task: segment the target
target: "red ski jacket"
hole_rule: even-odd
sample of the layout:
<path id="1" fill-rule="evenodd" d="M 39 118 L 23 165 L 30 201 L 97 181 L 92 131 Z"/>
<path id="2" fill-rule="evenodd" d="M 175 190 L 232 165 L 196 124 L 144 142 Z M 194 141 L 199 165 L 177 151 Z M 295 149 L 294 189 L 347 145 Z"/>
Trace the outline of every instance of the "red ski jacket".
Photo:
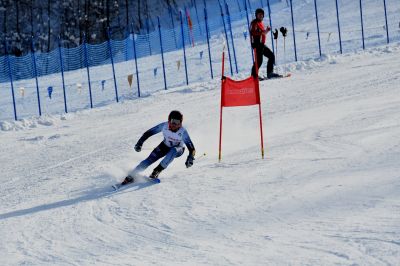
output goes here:
<path id="1" fill-rule="evenodd" d="M 254 19 L 251 23 L 250 27 L 251 41 L 251 42 L 253 46 L 257 46 L 259 44 L 265 44 L 266 38 L 265 27 L 262 21 L 260 21 L 256 19 Z M 267 29 L 267 33 L 270 29 L 270 28 L 268 25 Z"/>

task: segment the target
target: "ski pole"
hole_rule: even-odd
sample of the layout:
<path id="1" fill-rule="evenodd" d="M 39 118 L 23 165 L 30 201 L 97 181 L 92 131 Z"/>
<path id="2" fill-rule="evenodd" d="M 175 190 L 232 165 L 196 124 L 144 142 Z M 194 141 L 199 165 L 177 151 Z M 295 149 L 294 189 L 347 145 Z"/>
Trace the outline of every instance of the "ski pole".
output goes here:
<path id="1" fill-rule="evenodd" d="M 203 153 L 203 154 L 196 158 L 196 160 L 198 160 L 205 157 L 206 155 L 206 153 Z"/>
<path id="2" fill-rule="evenodd" d="M 275 29 L 274 33 L 273 31 L 273 36 L 275 40 L 276 53 L 274 54 L 276 54 L 275 57 L 275 65 L 277 65 L 278 53 L 278 47 L 277 43 L 278 35 L 278 29 Z"/>
<path id="3" fill-rule="evenodd" d="M 281 27 L 280 30 L 281 34 L 282 33 L 284 40 L 284 64 L 286 64 L 286 54 L 285 41 L 287 34 L 287 28 L 283 27 Z M 285 71 L 284 72 L 286 77 L 286 66 L 284 67 Z"/>

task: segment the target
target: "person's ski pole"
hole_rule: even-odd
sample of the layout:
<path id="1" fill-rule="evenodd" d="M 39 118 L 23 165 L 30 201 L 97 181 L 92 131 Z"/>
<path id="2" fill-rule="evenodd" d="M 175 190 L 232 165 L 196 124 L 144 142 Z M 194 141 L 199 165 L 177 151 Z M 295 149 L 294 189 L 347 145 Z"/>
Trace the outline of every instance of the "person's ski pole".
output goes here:
<path id="1" fill-rule="evenodd" d="M 203 154 L 197 157 L 196 160 L 198 160 L 205 157 L 206 155 L 206 153 L 203 153 Z"/>

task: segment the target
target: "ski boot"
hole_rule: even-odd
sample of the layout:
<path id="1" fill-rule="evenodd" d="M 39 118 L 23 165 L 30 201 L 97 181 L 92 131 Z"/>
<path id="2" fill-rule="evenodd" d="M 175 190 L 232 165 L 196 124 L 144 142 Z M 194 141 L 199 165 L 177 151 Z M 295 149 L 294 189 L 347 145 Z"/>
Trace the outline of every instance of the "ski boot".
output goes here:
<path id="1" fill-rule="evenodd" d="M 267 73 L 267 78 L 269 79 L 280 78 L 284 77 L 282 75 L 272 72 L 271 73 Z"/>
<path id="2" fill-rule="evenodd" d="M 152 173 L 149 177 L 149 178 L 154 179 L 158 179 L 159 174 L 165 169 L 160 165 L 159 165 L 155 168 L 154 169 Z"/>
<path id="3" fill-rule="evenodd" d="M 128 175 L 121 184 L 122 185 L 126 185 L 134 182 L 134 178 L 132 176 Z"/>

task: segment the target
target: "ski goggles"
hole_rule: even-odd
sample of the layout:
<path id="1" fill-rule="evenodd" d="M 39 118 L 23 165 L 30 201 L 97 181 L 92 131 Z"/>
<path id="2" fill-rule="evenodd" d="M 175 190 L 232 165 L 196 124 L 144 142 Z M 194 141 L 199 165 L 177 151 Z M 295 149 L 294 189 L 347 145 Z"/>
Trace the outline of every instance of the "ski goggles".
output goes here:
<path id="1" fill-rule="evenodd" d="M 168 122 L 171 124 L 177 126 L 181 125 L 181 121 L 177 119 L 172 119 Z"/>

